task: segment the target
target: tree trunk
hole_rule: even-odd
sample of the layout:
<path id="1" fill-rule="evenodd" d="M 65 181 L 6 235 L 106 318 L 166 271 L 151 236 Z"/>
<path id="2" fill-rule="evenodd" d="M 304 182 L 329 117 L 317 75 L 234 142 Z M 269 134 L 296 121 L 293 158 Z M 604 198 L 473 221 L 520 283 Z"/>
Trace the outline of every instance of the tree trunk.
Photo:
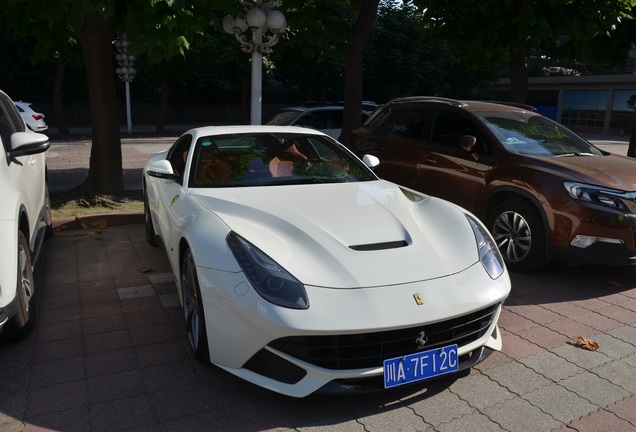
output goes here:
<path id="1" fill-rule="evenodd" d="M 159 109 L 157 118 L 156 122 L 156 132 L 160 133 L 165 132 L 165 117 L 167 109 L 168 97 L 169 90 L 168 81 L 168 77 L 167 64 L 165 69 L 164 74 L 162 81 L 160 93 L 160 98 Z"/>
<path id="2" fill-rule="evenodd" d="M 527 103 L 528 87 L 528 82 L 526 66 L 526 45 L 525 40 L 527 36 L 521 28 L 515 27 L 514 35 L 510 45 L 509 54 L 508 65 L 510 80 L 510 101 L 523 104 Z M 518 0 L 516 3 L 516 14 L 519 18 L 528 16 L 533 8 L 533 2 L 530 0 Z"/>
<path id="3" fill-rule="evenodd" d="M 56 69 L 53 84 L 53 102 L 55 115 L 59 134 L 64 135 L 69 135 L 69 131 L 64 109 L 63 104 L 62 88 L 65 66 L 64 58 L 60 55 L 57 59 L 56 64 Z"/>
<path id="4" fill-rule="evenodd" d="M 525 61 L 525 52 L 522 50 L 511 48 L 509 54 L 509 60 L 510 90 L 510 101 L 513 102 L 525 104 L 527 102 L 528 84 Z"/>
<path id="5" fill-rule="evenodd" d="M 371 34 L 378 8 L 379 0 L 367 0 L 362 2 L 361 9 L 356 22 L 353 28 L 345 60 L 345 100 L 342 129 L 339 141 L 348 146 L 350 141 L 350 135 L 353 130 L 361 125 L 361 119 L 363 88 L 362 81 L 364 48 Z"/>
<path id="6" fill-rule="evenodd" d="M 83 23 L 76 33 L 81 44 L 86 70 L 91 117 L 92 135 L 92 143 L 88 181 L 94 192 L 117 195 L 123 193 L 123 178 L 121 144 L 117 104 L 112 57 L 112 42 L 115 38 L 111 19 L 105 20 L 103 16 L 97 12 L 92 12 L 86 16 Z"/>

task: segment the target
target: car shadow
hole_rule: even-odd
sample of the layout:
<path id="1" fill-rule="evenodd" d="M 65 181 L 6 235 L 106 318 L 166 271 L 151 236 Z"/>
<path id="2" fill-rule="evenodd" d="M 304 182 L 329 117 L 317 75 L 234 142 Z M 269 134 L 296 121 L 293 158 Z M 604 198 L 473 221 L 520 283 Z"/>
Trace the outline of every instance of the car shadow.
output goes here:
<path id="1" fill-rule="evenodd" d="M 636 273 L 632 266 L 602 266 L 569 264 L 558 262 L 554 262 L 539 270 L 528 273 L 510 273 L 512 285 L 511 293 L 506 301 L 505 305 L 528 305 L 564 302 L 604 297 L 632 289 L 636 287 Z"/>

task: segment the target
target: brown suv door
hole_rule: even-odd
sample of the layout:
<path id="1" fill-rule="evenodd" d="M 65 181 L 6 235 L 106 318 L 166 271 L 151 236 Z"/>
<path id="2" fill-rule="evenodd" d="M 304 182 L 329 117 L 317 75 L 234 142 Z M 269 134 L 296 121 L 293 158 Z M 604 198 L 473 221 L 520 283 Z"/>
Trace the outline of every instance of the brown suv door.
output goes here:
<path id="1" fill-rule="evenodd" d="M 426 193 L 446 199 L 463 207 L 472 212 L 476 212 L 481 202 L 487 176 L 492 167 L 489 165 L 492 161 L 488 144 L 476 125 L 469 119 L 457 113 L 446 111 L 431 111 L 431 118 L 423 138 L 423 149 L 421 157 L 417 164 L 420 190 Z M 460 147 L 460 138 L 466 135 L 474 136 L 477 140 L 474 155 L 468 152 Z"/>
<path id="2" fill-rule="evenodd" d="M 379 177 L 387 179 L 395 183 L 417 190 L 422 190 L 419 183 L 418 161 L 422 160 L 424 149 L 422 135 L 427 128 L 430 115 L 430 110 L 405 110 L 395 111 L 376 128 L 369 130 L 370 133 L 357 134 L 353 150 L 360 156 L 371 153 L 380 159 L 380 164 L 373 170 Z"/>

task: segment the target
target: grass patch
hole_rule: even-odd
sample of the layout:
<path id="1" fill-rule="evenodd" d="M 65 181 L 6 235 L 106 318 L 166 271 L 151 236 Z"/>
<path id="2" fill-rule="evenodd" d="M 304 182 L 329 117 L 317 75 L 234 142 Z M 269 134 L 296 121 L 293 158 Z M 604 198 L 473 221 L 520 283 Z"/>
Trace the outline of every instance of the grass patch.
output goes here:
<path id="1" fill-rule="evenodd" d="M 143 195 L 141 191 L 126 191 L 124 195 L 118 196 L 94 193 L 85 183 L 72 190 L 50 194 L 52 218 L 70 218 L 91 215 L 112 213 L 116 212 L 121 213 L 143 213 Z"/>

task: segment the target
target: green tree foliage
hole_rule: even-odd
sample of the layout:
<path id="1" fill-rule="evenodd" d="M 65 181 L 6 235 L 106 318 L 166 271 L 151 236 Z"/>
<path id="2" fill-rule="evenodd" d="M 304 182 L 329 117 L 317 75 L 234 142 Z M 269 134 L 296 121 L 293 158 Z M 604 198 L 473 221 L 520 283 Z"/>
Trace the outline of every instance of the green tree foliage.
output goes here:
<path id="1" fill-rule="evenodd" d="M 151 63 L 160 63 L 185 52 L 189 48 L 190 40 L 203 33 L 203 29 L 211 20 L 209 2 L 201 0 L 95 0 L 80 2 L 69 0 L 50 1 L 44 0 L 3 0 L 0 8 L 7 18 L 7 22 L 18 35 L 35 34 L 40 31 L 44 36 L 35 39 L 36 46 L 34 50 L 36 57 L 45 58 L 54 54 L 55 47 L 62 53 L 73 39 L 79 41 L 83 54 L 92 119 L 93 141 L 89 171 L 90 186 L 97 192 L 117 194 L 123 192 L 123 178 L 116 94 L 112 69 L 112 42 L 117 35 L 126 34 L 137 39 L 131 47 L 132 52 L 145 52 Z M 218 0 L 214 5 L 219 8 L 230 7 L 230 0 Z"/>
<path id="2" fill-rule="evenodd" d="M 363 77 L 368 96 L 378 102 L 383 102 L 395 97 L 415 95 L 433 95 L 451 97 L 470 97 L 499 78 L 502 66 L 500 61 L 478 66 L 463 60 L 443 41 L 434 38 L 425 16 L 412 5 L 392 2 L 385 2 L 380 5 L 375 27 L 365 55 L 365 72 Z"/>
<path id="3" fill-rule="evenodd" d="M 524 103 L 527 95 L 527 77 L 525 67 L 526 57 L 534 50 L 550 50 L 553 55 L 574 56 L 585 58 L 600 58 L 601 42 L 612 35 L 624 19 L 630 16 L 635 0 L 467 0 L 460 2 L 453 0 L 414 0 L 415 4 L 423 11 L 436 35 L 447 42 L 464 59 L 473 64 L 482 65 L 507 59 L 511 86 L 511 100 Z M 618 46 L 614 54 L 621 52 L 624 58 L 627 47 L 618 40 Z M 612 41 L 613 48 L 617 45 Z"/>
<path id="4" fill-rule="evenodd" d="M 285 0 L 280 6 L 285 15 L 288 23 L 288 28 L 280 41 L 269 56 L 274 66 L 271 70 L 273 78 L 286 86 L 293 86 L 302 89 L 302 99 L 322 102 L 342 99 L 344 92 L 344 60 L 347 48 L 347 40 L 351 33 L 358 12 L 349 1 L 317 0 Z"/>

